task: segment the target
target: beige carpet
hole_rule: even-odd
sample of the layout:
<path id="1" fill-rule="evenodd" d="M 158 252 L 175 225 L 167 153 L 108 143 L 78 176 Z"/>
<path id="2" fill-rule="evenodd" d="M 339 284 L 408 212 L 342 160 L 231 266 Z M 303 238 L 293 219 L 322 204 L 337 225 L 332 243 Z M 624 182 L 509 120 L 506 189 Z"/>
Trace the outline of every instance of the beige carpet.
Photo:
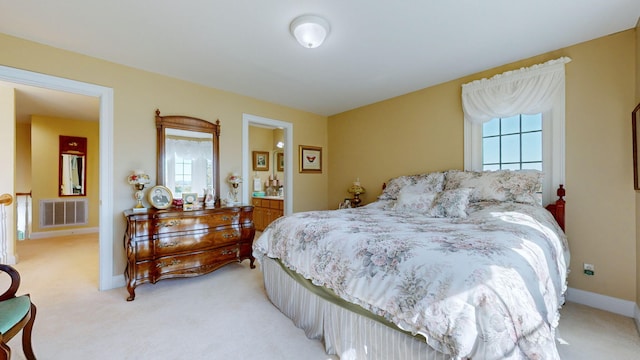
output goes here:
<path id="1" fill-rule="evenodd" d="M 38 308 L 33 337 L 34 349 L 39 359 L 158 359 L 298 359 L 323 360 L 337 358 L 326 355 L 320 341 L 310 340 L 270 303 L 264 293 L 260 269 L 249 269 L 248 261 L 231 265 L 207 275 L 195 278 L 163 281 L 138 287 L 135 302 L 126 302 L 127 291 L 123 288 L 102 292 L 97 291 L 97 276 L 98 249 L 97 238 L 79 235 L 61 238 L 24 241 L 19 243 L 18 250 L 21 261 L 16 267 L 22 274 L 20 293 L 30 293 Z M 640 359 L 640 339 L 632 319 L 576 304 L 567 304 L 563 309 L 558 334 L 562 359 L 574 360 L 603 359 Z M 19 338 L 15 337 L 9 344 L 13 350 L 13 359 L 24 359 Z"/>

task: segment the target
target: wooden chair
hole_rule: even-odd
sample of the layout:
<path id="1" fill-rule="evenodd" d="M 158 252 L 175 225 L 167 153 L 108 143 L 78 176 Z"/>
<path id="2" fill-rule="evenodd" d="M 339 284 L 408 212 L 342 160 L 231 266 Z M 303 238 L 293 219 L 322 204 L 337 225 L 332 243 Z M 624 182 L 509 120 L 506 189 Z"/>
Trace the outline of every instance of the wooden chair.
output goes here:
<path id="1" fill-rule="evenodd" d="M 15 296 L 20 284 L 20 275 L 13 267 L 4 264 L 0 264 L 0 270 L 8 274 L 12 280 L 10 286 L 0 297 L 0 360 L 10 360 L 11 350 L 6 343 L 22 330 L 22 342 L 23 350 L 27 360 L 35 360 L 36 358 L 33 352 L 31 341 L 32 330 L 36 314 L 36 307 L 31 301 L 29 295 Z"/>

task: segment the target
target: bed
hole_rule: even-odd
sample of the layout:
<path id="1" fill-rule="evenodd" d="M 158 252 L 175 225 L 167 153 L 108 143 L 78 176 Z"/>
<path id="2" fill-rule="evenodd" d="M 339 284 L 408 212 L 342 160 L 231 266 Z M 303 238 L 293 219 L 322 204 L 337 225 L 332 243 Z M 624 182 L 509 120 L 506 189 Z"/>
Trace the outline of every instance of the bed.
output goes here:
<path id="1" fill-rule="evenodd" d="M 477 172 L 453 170 L 399 177 L 390 180 L 376 202 L 354 209 L 302 212 L 280 218 L 271 224 L 254 243 L 254 254 L 262 268 L 267 295 L 275 305 L 311 338 L 323 340 L 327 353 L 347 359 L 559 359 L 555 341 L 555 331 L 567 286 L 569 249 L 564 232 L 564 188 L 558 189 L 560 199 L 546 209 L 540 203 L 542 173 L 535 171 L 505 171 Z"/>

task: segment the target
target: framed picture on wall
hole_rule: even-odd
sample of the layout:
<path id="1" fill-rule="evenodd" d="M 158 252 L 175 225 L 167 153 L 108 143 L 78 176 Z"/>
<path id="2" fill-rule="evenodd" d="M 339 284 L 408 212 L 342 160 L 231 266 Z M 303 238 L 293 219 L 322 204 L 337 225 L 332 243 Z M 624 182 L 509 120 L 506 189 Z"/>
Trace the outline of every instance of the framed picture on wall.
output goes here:
<path id="1" fill-rule="evenodd" d="M 265 151 L 254 151 L 252 152 L 253 158 L 253 170 L 256 171 L 269 171 L 269 152 Z"/>
<path id="2" fill-rule="evenodd" d="M 322 173 L 322 148 L 320 147 L 300 145 L 299 148 L 299 173 Z"/>
<path id="3" fill-rule="evenodd" d="M 640 178 L 638 162 L 640 159 L 638 139 L 640 138 L 640 125 L 636 123 L 640 120 L 640 104 L 638 104 L 632 112 L 632 124 L 633 146 L 633 157 L 634 179 L 634 190 L 640 190 Z"/>
<path id="4" fill-rule="evenodd" d="M 278 151 L 276 159 L 277 161 L 277 171 L 279 172 L 283 172 L 284 170 L 284 153 Z"/>

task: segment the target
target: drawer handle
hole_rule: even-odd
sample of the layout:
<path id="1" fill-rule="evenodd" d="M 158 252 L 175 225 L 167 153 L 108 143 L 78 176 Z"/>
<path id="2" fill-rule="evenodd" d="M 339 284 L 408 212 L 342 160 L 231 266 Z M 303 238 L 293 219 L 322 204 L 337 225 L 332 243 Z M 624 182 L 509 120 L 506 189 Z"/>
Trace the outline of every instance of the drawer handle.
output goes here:
<path id="1" fill-rule="evenodd" d="M 232 220 L 232 217 L 226 216 L 228 215 L 223 215 L 222 218 L 223 221 L 228 221 Z"/>
<path id="2" fill-rule="evenodd" d="M 238 254 L 238 248 L 230 250 L 231 249 L 225 249 L 221 251 L 221 254 L 224 255 Z"/>
<path id="3" fill-rule="evenodd" d="M 229 239 L 237 237 L 240 235 L 239 232 L 235 231 L 231 233 L 227 233 L 223 234 L 223 236 L 225 239 Z"/>
<path id="4" fill-rule="evenodd" d="M 178 225 L 180 225 L 180 220 L 170 220 L 172 221 L 164 222 L 160 222 L 159 225 L 161 227 L 170 227 Z"/>
<path id="5" fill-rule="evenodd" d="M 177 259 L 172 259 L 171 261 L 167 262 L 160 262 L 156 264 L 156 268 L 160 268 L 168 266 L 172 266 L 175 265 L 180 264 L 181 261 Z"/>
<path id="6" fill-rule="evenodd" d="M 165 248 L 174 247 L 178 245 L 178 242 L 174 241 L 175 242 L 164 243 L 160 243 L 158 244 L 158 248 Z"/>

